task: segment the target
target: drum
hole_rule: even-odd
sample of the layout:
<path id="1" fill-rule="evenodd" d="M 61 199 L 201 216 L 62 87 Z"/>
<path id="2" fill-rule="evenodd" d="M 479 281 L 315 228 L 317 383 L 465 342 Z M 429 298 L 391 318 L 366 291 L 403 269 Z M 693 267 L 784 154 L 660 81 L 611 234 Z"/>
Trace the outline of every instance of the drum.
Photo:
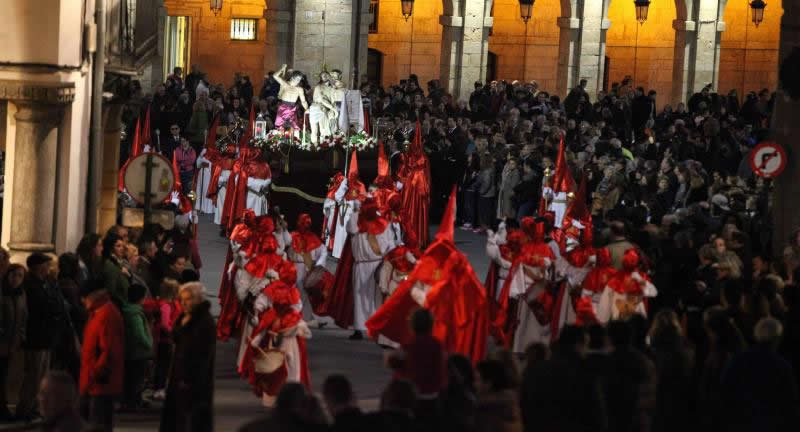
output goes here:
<path id="1" fill-rule="evenodd" d="M 255 358 L 254 359 L 254 369 L 257 374 L 270 374 L 276 371 L 282 367 L 286 360 L 285 353 L 277 349 L 271 349 L 263 350 L 259 349 Z"/>
<path id="2" fill-rule="evenodd" d="M 328 271 L 324 266 L 316 266 L 305 277 L 303 286 L 307 293 L 314 313 L 320 315 L 326 315 L 325 306 L 331 290 L 335 282 L 334 275 Z"/>

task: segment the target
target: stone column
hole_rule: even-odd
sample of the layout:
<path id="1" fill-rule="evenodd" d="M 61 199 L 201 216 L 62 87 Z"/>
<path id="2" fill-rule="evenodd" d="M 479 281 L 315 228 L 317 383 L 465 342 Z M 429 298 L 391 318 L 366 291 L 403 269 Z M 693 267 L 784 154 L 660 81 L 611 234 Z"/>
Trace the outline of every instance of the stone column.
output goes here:
<path id="1" fill-rule="evenodd" d="M 475 81 L 483 81 L 486 75 L 486 67 L 488 55 L 488 29 L 493 25 L 493 19 L 485 15 L 485 5 L 483 1 L 473 0 L 463 0 L 464 3 L 444 12 L 459 13 L 463 15 L 441 15 L 439 21 L 442 26 L 442 36 L 440 66 L 440 83 L 452 94 L 454 98 L 468 100 Z"/>
<path id="2" fill-rule="evenodd" d="M 672 103 L 676 105 L 681 102 L 686 102 L 690 89 L 694 89 L 694 69 L 696 46 L 696 22 L 689 20 L 674 20 L 673 25 L 675 32 L 673 71 Z"/>
<path id="3" fill-rule="evenodd" d="M 117 220 L 118 187 L 119 173 L 119 159 L 121 131 L 122 125 L 121 118 L 124 107 L 123 103 L 104 104 L 103 111 L 103 151 L 102 178 L 100 188 L 100 197 L 98 213 L 98 233 L 104 234 L 110 227 L 116 224 Z"/>
<path id="4" fill-rule="evenodd" d="M 773 247 L 776 257 L 780 257 L 790 235 L 800 224 L 800 209 L 798 205 L 798 196 L 800 196 L 800 182 L 797 181 L 800 176 L 800 151 L 797 151 L 797 138 L 800 134 L 800 99 L 793 100 L 784 92 L 778 89 L 774 118 L 774 128 L 775 140 L 787 151 L 788 159 L 785 171 L 777 179 L 775 183 L 776 188 L 773 197 L 774 230 Z M 779 55 L 779 68 L 785 60 L 795 50 L 800 49 L 800 4 L 796 2 L 783 1 L 784 12 L 782 16 Z"/>
<path id="5" fill-rule="evenodd" d="M 13 253 L 53 252 L 55 248 L 54 242 L 55 190 L 58 137 L 58 127 L 63 116 L 63 110 L 61 106 L 24 101 L 13 101 L 17 108 L 15 116 L 16 123 L 13 194 L 9 247 Z"/>
<path id="6" fill-rule="evenodd" d="M 11 206 L 9 248 L 14 255 L 25 255 L 35 252 L 53 252 L 55 248 L 54 227 L 56 216 L 56 188 L 59 128 L 63 119 L 65 106 L 74 100 L 74 83 L 40 83 L 17 81 L 0 81 L 0 98 L 7 99 L 17 107 L 15 116 L 16 124 L 14 147 L 14 172 L 12 202 L 6 204 Z"/>
<path id="7" fill-rule="evenodd" d="M 271 71 L 275 71 L 283 64 L 287 64 L 291 65 L 293 62 L 293 47 L 294 19 L 295 13 L 292 0 L 267 0 L 267 7 L 264 11 L 264 17 L 266 20 L 266 42 L 264 48 L 264 73 Z"/>
<path id="8" fill-rule="evenodd" d="M 607 15 L 608 2 L 601 0 L 585 0 L 579 16 L 576 8 L 572 8 L 571 15 L 558 18 L 558 24 L 560 28 L 559 57 L 557 83 L 557 92 L 562 98 L 583 79 L 587 80 L 586 92 L 593 97 L 602 86 L 605 60 L 605 34 L 610 25 Z"/>

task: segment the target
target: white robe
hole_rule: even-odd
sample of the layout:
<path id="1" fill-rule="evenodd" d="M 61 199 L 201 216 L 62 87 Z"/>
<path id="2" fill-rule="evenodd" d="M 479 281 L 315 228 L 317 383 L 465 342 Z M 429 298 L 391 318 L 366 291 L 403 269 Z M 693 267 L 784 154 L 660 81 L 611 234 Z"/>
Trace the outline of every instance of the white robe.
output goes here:
<path id="1" fill-rule="evenodd" d="M 381 234 L 375 235 L 380 253 L 376 254 L 369 245 L 368 234 L 358 232 L 358 213 L 354 213 L 349 219 L 346 230 L 352 235 L 351 244 L 354 262 L 353 266 L 352 285 L 354 301 L 354 330 L 366 331 L 365 323 L 377 310 L 381 296 L 379 292 L 376 273 L 384 257 L 394 246 L 392 230 L 388 226 Z"/>
<path id="2" fill-rule="evenodd" d="M 246 208 L 253 209 L 255 216 L 267 215 L 268 211 L 267 188 L 271 182 L 271 178 L 264 179 L 260 179 L 252 177 L 248 177 L 247 184 Z"/>
<path id="3" fill-rule="evenodd" d="M 341 258 L 341 254 L 348 235 L 347 228 L 349 220 L 353 212 L 355 201 L 346 201 L 344 198 L 347 191 L 347 181 L 345 180 L 340 185 L 335 194 L 334 200 L 326 199 L 323 205 L 323 210 L 327 221 L 326 232 L 322 241 L 328 246 L 328 239 L 330 235 L 334 235 L 334 241 L 331 250 L 331 256 L 337 259 Z M 335 210 L 338 205 L 338 212 Z M 337 217 L 334 219 L 335 213 Z"/>
<path id="4" fill-rule="evenodd" d="M 495 300 L 499 300 L 503 288 L 511 267 L 512 263 L 503 258 L 499 246 L 507 244 L 507 233 L 505 223 L 501 223 L 496 233 L 491 232 L 491 229 L 487 234 L 487 239 L 486 252 L 489 259 L 496 263 L 498 267 L 497 287 L 495 295 Z"/>
<path id="5" fill-rule="evenodd" d="M 297 280 L 296 285 L 301 295 L 303 307 L 303 320 L 311 321 L 317 318 L 313 313 L 309 298 L 304 286 L 305 275 L 311 270 L 306 268 L 305 261 L 302 254 L 297 253 L 294 249 L 290 247 L 288 253 L 289 260 L 294 264 L 296 270 Z M 324 245 L 320 245 L 309 253 L 314 266 L 325 266 L 327 259 L 328 253 L 327 249 Z"/>
<path id="6" fill-rule="evenodd" d="M 606 286 L 600 298 L 595 311 L 598 322 L 604 324 L 612 320 L 620 318 L 621 311 L 617 308 L 617 301 L 630 302 L 634 297 L 628 295 L 623 293 L 618 293 L 608 286 Z M 643 297 L 657 297 L 657 289 L 651 282 L 646 281 L 642 287 L 643 296 L 638 302 L 635 307 L 634 312 L 647 317 L 647 312 L 644 304 Z M 638 272 L 634 272 L 634 277 L 638 277 Z"/>
<path id="7" fill-rule="evenodd" d="M 570 264 L 563 256 L 559 256 L 556 262 L 556 272 L 559 278 L 564 278 L 569 286 L 563 293 L 564 297 L 561 301 L 561 309 L 558 314 L 559 319 L 558 326 L 559 332 L 564 326 L 575 324 L 577 318 L 577 314 L 571 301 L 570 290 L 577 289 L 579 291 L 583 281 L 588 274 L 592 267 L 588 264 L 583 267 L 576 267 Z M 555 302 L 558 303 L 558 298 Z"/>
<path id="8" fill-rule="evenodd" d="M 524 353 L 526 348 L 533 343 L 541 343 L 550 345 L 551 327 L 550 323 L 541 325 L 528 304 L 544 291 L 546 284 L 540 280 L 545 278 L 548 270 L 523 264 L 518 266 L 514 273 L 509 275 L 511 279 L 509 296 L 520 300 L 517 314 L 518 324 L 514 337 L 512 349 L 514 353 Z M 536 280 L 530 277 L 525 270 L 535 276 Z"/>
<path id="9" fill-rule="evenodd" d="M 220 225 L 223 211 L 227 188 L 227 185 L 231 174 L 231 170 L 221 170 L 218 181 L 218 189 L 216 201 L 216 206 L 214 209 L 214 224 Z"/>
<path id="10" fill-rule="evenodd" d="M 212 171 L 211 162 L 204 157 L 206 153 L 206 149 L 203 149 L 196 161 L 196 165 L 198 169 L 196 174 L 197 178 L 195 194 L 197 198 L 196 207 L 199 213 L 210 214 L 214 212 L 214 208 L 213 201 L 206 196 L 208 191 Z M 201 168 L 202 163 L 208 163 L 208 167 Z"/>

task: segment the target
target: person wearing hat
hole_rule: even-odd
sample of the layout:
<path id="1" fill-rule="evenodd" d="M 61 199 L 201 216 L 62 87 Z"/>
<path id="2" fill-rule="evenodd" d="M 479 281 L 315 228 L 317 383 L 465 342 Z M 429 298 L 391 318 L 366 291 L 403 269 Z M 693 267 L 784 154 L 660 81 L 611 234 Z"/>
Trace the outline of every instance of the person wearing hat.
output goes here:
<path id="1" fill-rule="evenodd" d="M 63 328 L 65 323 L 64 310 L 58 294 L 47 282 L 52 257 L 36 251 L 27 258 L 26 264 L 29 270 L 23 285 L 22 291 L 26 293 L 28 316 L 24 342 L 25 362 L 23 380 L 16 412 L 16 418 L 30 420 L 37 415 L 36 398 L 40 381 L 49 368 L 51 352 L 59 336 L 58 330 Z"/>
<path id="2" fill-rule="evenodd" d="M 79 381 L 79 390 L 82 400 L 82 414 L 87 421 L 99 430 L 113 431 L 114 398 L 122 394 L 124 382 L 125 352 L 125 327 L 122 315 L 112 301 L 111 295 L 105 288 L 104 280 L 98 278 L 88 281 L 82 295 L 82 301 L 88 313 L 89 318 L 84 330 L 83 341 L 81 352 L 81 367 Z"/>

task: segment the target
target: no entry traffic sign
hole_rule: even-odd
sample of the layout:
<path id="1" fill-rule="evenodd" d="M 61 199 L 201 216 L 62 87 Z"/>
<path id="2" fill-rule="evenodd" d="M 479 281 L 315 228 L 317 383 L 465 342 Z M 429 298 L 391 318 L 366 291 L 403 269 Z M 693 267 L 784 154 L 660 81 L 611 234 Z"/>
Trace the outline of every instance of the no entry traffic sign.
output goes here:
<path id="1" fill-rule="evenodd" d="M 760 143 L 751 151 L 749 160 L 751 168 L 756 175 L 766 178 L 774 178 L 781 174 L 785 167 L 787 162 L 787 156 L 783 148 L 774 142 L 768 141 Z"/>

